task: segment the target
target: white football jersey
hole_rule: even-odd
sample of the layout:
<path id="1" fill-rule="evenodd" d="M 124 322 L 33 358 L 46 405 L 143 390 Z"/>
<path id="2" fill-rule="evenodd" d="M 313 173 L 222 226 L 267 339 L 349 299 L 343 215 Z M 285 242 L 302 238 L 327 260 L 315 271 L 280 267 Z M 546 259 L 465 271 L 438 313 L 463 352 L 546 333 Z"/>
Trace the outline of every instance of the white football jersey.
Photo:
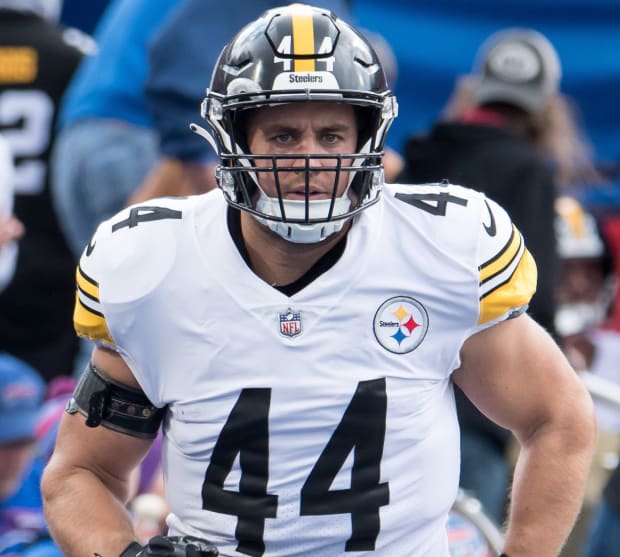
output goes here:
<path id="1" fill-rule="evenodd" d="M 526 308 L 535 288 L 536 269 L 522 238 L 503 209 L 479 193 L 461 187 L 436 185 L 386 187 L 380 201 L 356 216 L 342 257 L 329 269 L 293 296 L 286 296 L 256 276 L 245 263 L 228 231 L 224 198 L 219 190 L 195 197 L 155 200 L 125 210 L 101 225 L 82 256 L 77 273 L 76 329 L 80 334 L 113 347 L 122 355 L 149 399 L 157 406 L 168 406 L 163 457 L 171 534 L 189 534 L 204 537 L 217 544 L 222 556 L 325 557 L 367 555 L 421 557 L 448 556 L 446 520 L 458 488 L 459 438 L 450 375 L 459 365 L 459 352 L 467 337 Z"/>

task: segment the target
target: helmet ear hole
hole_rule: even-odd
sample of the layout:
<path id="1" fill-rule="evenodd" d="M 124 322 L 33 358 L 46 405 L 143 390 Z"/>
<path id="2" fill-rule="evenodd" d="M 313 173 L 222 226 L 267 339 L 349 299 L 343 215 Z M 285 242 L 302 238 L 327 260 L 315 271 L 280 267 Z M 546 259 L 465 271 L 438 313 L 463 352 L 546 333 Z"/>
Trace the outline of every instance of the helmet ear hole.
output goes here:
<path id="1" fill-rule="evenodd" d="M 354 106 L 354 108 L 358 129 L 358 135 L 357 150 L 362 151 L 367 143 L 373 140 L 376 131 L 379 126 L 380 112 L 376 109 L 360 106 Z M 373 150 L 378 147 L 372 143 L 368 147 L 369 150 Z"/>
<path id="2" fill-rule="evenodd" d="M 238 110 L 231 114 L 231 128 L 235 130 L 235 143 L 240 147 L 242 151 L 248 153 L 250 152 L 248 140 L 248 129 L 251 120 L 256 111 L 255 107 L 246 109 Z"/>

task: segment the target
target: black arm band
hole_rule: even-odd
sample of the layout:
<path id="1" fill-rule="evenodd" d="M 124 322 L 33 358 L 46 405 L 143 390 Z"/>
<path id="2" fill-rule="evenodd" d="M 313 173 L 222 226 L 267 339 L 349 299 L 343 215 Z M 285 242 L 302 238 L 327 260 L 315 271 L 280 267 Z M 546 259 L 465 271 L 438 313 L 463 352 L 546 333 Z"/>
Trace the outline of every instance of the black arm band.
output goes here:
<path id="1" fill-rule="evenodd" d="M 137 542 L 131 542 L 125 549 L 121 554 L 119 557 L 135 557 L 143 548 L 143 546 Z"/>
<path id="2" fill-rule="evenodd" d="M 156 436 L 165 413 L 165 408 L 157 408 L 149 400 L 142 391 L 115 382 L 107 378 L 90 363 L 82 375 L 66 408 L 67 412 L 71 414 L 78 412 L 86 416 L 86 425 L 91 428 L 101 425 L 109 429 L 140 438 L 151 439 Z"/>

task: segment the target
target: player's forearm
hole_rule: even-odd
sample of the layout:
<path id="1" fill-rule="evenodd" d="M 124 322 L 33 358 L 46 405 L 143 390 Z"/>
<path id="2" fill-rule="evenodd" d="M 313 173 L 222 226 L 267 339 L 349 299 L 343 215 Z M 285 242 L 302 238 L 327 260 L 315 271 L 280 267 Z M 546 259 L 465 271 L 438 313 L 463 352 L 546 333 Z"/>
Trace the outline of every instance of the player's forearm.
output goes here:
<path id="1" fill-rule="evenodd" d="M 581 508 L 595 440 L 595 422 L 589 401 L 585 401 L 575 412 L 574 419 L 559 428 L 550 426 L 543 428 L 524 443 L 516 467 L 513 483 L 505 552 L 510 557 L 557 557 L 571 530 Z"/>
<path id="2" fill-rule="evenodd" d="M 52 536 L 66 557 L 91 557 L 96 553 L 108 557 L 117 557 L 134 538 L 132 524 L 124 503 L 122 494 L 125 490 L 119 482 L 119 496 L 115 496 L 97 477 L 85 470 L 78 470 L 69 474 L 49 466 L 44 475 L 42 485 L 45 514 Z"/>

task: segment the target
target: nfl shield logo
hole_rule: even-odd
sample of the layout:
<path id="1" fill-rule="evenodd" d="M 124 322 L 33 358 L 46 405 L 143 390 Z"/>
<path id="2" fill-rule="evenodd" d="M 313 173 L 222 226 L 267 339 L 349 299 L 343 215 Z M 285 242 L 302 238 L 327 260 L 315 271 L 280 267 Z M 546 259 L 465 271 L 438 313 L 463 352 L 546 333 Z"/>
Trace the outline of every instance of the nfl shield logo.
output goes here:
<path id="1" fill-rule="evenodd" d="M 285 336 L 292 337 L 298 335 L 302 332 L 301 325 L 301 312 L 295 312 L 289 308 L 286 313 L 279 313 L 280 333 Z"/>

